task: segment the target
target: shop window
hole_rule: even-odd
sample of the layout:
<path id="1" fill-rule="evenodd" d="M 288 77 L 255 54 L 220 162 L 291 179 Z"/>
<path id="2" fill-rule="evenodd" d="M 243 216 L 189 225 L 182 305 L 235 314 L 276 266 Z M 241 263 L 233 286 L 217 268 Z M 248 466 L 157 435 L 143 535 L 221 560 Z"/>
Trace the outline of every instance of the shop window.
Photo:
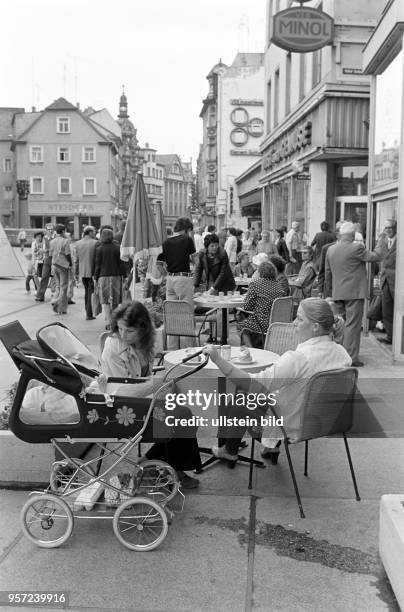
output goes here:
<path id="1" fill-rule="evenodd" d="M 336 196 L 359 196 L 368 194 L 368 166 L 337 166 L 336 179 Z"/>

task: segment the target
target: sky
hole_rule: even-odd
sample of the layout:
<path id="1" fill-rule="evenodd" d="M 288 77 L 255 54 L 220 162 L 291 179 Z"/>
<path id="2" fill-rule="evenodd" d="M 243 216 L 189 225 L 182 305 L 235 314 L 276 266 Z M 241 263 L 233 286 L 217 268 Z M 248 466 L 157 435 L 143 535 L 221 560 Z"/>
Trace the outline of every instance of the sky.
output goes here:
<path id="1" fill-rule="evenodd" d="M 79 102 L 82 109 L 91 106 L 97 110 L 106 107 L 115 119 L 123 83 L 128 100 L 130 118 L 138 130 L 137 134 L 141 147 L 147 142 L 161 153 L 178 153 L 184 161 L 192 158 L 195 162 L 202 137 L 202 123 L 199 114 L 208 91 L 206 76 L 219 59 L 230 65 L 238 51 L 260 52 L 264 50 L 266 0 L 15 0 L 2 3 L 2 34 L 0 38 L 0 107 L 18 106 L 30 111 L 33 105 L 40 111 L 61 96 L 73 103 Z"/>

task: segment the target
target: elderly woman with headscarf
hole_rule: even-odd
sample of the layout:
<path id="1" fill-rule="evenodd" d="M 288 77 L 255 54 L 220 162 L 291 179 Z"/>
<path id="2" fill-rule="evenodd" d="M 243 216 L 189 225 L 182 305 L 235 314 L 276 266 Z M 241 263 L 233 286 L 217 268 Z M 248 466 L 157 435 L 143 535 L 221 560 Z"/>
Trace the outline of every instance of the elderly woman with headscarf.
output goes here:
<path id="1" fill-rule="evenodd" d="M 204 346 L 204 353 L 209 355 L 224 376 L 242 390 L 249 393 L 274 393 L 276 400 L 276 412 L 278 417 L 283 417 L 283 424 L 288 436 L 292 440 L 299 430 L 304 390 L 313 374 L 351 366 L 352 361 L 346 350 L 340 345 L 334 342 L 330 336 L 334 325 L 334 315 L 328 303 L 321 298 L 309 298 L 302 301 L 299 306 L 295 323 L 299 340 L 297 348 L 293 351 L 287 351 L 271 366 L 256 374 L 250 374 L 236 367 L 230 362 L 221 358 L 215 347 L 211 345 Z M 218 434 L 224 445 L 212 448 L 215 457 L 233 461 L 237 460 L 240 441 L 246 431 L 246 426 L 239 425 L 232 430 L 232 437 L 229 437 L 229 431 L 219 430 Z M 266 415 L 269 407 L 257 404 L 257 408 L 253 411 L 245 406 L 232 406 L 229 416 L 243 418 L 247 415 L 258 418 Z M 269 430 L 268 435 L 274 436 L 274 432 Z M 272 452 L 279 453 L 278 448 Z"/>
<path id="2" fill-rule="evenodd" d="M 317 269 L 314 260 L 314 248 L 307 246 L 300 250 L 303 262 L 301 266 L 297 277 L 294 281 L 294 291 L 293 293 L 295 297 L 304 298 L 310 297 L 312 287 L 317 275 Z"/>

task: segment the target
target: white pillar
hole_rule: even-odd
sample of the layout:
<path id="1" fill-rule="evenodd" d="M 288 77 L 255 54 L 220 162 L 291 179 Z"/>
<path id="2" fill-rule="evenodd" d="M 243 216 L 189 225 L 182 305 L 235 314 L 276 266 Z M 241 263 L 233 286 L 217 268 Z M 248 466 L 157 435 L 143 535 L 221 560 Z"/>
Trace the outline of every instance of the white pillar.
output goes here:
<path id="1" fill-rule="evenodd" d="M 308 215 L 306 226 L 306 231 L 308 239 L 308 243 L 310 244 L 316 233 L 320 231 L 320 223 L 326 219 L 326 207 L 327 185 L 327 162 L 310 162 L 310 185 L 307 211 Z"/>

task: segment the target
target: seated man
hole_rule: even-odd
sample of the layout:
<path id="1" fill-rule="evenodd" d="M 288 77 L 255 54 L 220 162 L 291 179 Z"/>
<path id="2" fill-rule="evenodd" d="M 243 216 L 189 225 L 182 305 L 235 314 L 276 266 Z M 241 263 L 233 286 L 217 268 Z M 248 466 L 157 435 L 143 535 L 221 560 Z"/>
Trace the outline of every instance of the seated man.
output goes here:
<path id="1" fill-rule="evenodd" d="M 317 373 L 351 366 L 351 358 L 343 347 L 332 340 L 330 336 L 334 323 L 334 315 L 328 303 L 321 298 L 307 298 L 300 303 L 295 323 L 297 327 L 300 342 L 295 351 L 287 351 L 272 366 L 256 374 L 249 374 L 237 368 L 219 356 L 214 346 L 206 346 L 203 351 L 209 355 L 227 379 L 236 384 L 238 388 L 250 393 L 262 393 L 275 392 L 276 405 L 274 409 L 278 417 L 283 417 L 283 424 L 290 440 L 296 433 L 300 424 L 301 401 L 304 396 L 304 390 L 310 378 Z M 231 439 L 228 430 L 223 429 L 217 434 L 223 441 L 226 436 L 224 445 L 212 448 L 213 453 L 216 457 L 233 461 L 237 460 L 240 441 L 246 431 L 246 426 L 235 426 L 231 431 Z M 249 417 L 259 417 L 266 414 L 268 406 L 258 407 L 253 412 L 244 406 L 232 406 L 230 416 Z M 274 433 L 270 430 L 269 435 L 274 438 Z M 279 430 L 276 438 L 282 437 Z"/>

